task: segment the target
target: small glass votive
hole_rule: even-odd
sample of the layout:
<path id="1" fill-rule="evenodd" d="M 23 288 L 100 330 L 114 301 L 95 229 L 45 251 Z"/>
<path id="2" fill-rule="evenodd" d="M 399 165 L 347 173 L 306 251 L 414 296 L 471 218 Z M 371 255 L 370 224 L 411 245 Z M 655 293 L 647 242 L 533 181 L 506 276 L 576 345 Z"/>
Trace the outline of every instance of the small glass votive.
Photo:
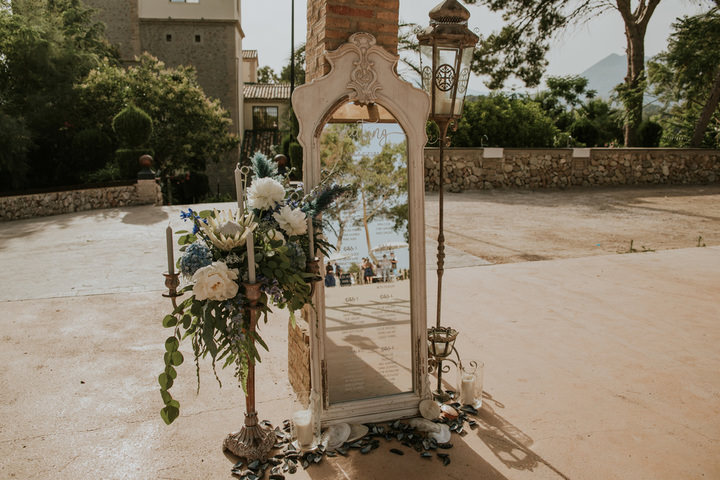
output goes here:
<path id="1" fill-rule="evenodd" d="M 293 445 L 301 451 L 314 449 L 317 445 L 316 424 L 315 417 L 312 405 L 310 392 L 306 391 L 297 392 L 293 407 L 293 412 L 291 418 L 291 434 Z"/>
<path id="2" fill-rule="evenodd" d="M 483 362 L 470 361 L 468 365 L 462 365 L 459 371 L 459 377 L 458 381 L 459 389 L 459 403 L 466 405 L 470 405 L 476 409 L 480 409 L 482 405 L 483 375 L 484 366 Z"/>

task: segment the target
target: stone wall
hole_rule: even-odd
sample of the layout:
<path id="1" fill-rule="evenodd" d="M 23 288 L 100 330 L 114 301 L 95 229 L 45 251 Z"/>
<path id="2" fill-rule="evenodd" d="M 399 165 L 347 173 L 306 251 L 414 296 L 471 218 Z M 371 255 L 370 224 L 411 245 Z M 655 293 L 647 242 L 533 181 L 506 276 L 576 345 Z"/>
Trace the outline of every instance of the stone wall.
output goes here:
<path id="1" fill-rule="evenodd" d="M 85 4 L 96 10 L 95 19 L 104 23 L 106 36 L 111 43 L 117 46 L 122 61 L 127 64 L 132 63 L 141 52 L 139 27 L 138 0 L 84 0 Z"/>
<path id="2" fill-rule="evenodd" d="M 6 221 L 97 209 L 149 204 L 162 205 L 162 196 L 160 186 L 153 180 L 138 180 L 136 184 L 130 185 L 64 191 L 0 197 L 0 221 Z"/>
<path id="3" fill-rule="evenodd" d="M 445 184 L 449 191 L 502 188 L 563 188 L 571 186 L 666 184 L 702 184 L 720 182 L 720 150 L 688 149 L 597 148 L 587 149 L 508 149 L 453 148 L 445 150 Z M 438 190 L 438 148 L 427 148 L 425 152 L 425 177 L 427 190 Z"/>

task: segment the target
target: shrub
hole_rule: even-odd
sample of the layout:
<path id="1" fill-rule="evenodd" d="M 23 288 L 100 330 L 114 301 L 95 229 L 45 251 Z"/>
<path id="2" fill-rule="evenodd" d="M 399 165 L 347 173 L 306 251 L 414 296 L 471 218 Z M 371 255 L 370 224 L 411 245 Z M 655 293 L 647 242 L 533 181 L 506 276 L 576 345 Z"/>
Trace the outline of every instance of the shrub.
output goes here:
<path id="1" fill-rule="evenodd" d="M 112 127 L 118 138 L 122 146 L 132 148 L 137 148 L 142 146 L 148 142 L 153 132 L 153 125 L 152 120 L 149 115 L 139 108 L 133 105 L 129 105 L 114 117 L 112 121 Z"/>

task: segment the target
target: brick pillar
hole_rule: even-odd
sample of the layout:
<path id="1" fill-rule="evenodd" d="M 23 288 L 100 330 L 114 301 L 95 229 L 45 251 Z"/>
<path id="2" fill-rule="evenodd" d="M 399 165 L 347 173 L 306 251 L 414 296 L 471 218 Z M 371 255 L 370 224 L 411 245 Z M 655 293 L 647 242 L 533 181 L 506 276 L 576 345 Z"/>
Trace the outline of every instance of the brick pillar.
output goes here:
<path id="1" fill-rule="evenodd" d="M 307 0 L 307 21 L 308 29 L 306 43 L 306 81 L 310 81 L 327 73 L 328 65 L 324 63 L 323 52 L 334 50 L 347 41 L 350 35 L 356 32 L 368 32 L 376 37 L 378 45 L 396 55 L 397 51 L 399 0 Z"/>

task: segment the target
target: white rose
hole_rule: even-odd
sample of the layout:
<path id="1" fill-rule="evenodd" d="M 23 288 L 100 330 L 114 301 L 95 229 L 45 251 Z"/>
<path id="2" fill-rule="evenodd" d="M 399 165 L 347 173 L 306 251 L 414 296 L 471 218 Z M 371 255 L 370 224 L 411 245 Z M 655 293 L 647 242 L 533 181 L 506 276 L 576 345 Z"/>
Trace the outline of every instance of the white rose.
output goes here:
<path id="1" fill-rule="evenodd" d="M 285 240 L 284 235 L 279 231 L 274 229 L 270 229 L 266 234 L 268 239 L 272 241 L 282 241 L 282 244 L 285 245 Z"/>
<path id="2" fill-rule="evenodd" d="M 273 208 L 284 199 L 285 195 L 284 187 L 279 182 L 272 178 L 267 177 L 263 178 L 255 179 L 248 190 L 248 203 L 251 208 L 263 210 L 269 208 Z"/>
<path id="3" fill-rule="evenodd" d="M 292 209 L 286 205 L 281 208 L 277 213 L 273 214 L 273 218 L 277 221 L 279 225 L 289 236 L 306 234 L 307 230 L 306 214 L 299 209 Z"/>
<path id="4" fill-rule="evenodd" d="M 194 283 L 193 292 L 197 300 L 203 300 L 207 299 L 220 301 L 232 298 L 237 294 L 239 287 L 236 281 L 239 273 L 238 269 L 229 269 L 225 263 L 221 262 L 213 262 L 212 264 L 198 269 L 191 279 Z"/>

